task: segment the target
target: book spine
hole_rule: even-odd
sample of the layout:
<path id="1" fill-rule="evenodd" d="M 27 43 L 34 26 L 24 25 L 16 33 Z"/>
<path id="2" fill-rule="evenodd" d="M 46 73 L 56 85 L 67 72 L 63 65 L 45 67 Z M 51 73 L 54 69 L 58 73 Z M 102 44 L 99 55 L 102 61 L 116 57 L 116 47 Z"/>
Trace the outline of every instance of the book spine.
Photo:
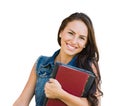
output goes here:
<path id="1" fill-rule="evenodd" d="M 92 85 L 94 80 L 95 80 L 94 77 L 89 76 L 85 86 L 84 91 L 82 95 L 82 97 L 86 97 L 87 96 L 90 89 Z"/>
<path id="2" fill-rule="evenodd" d="M 56 65 L 54 67 L 52 74 L 51 73 L 51 78 L 55 78 L 57 73 L 57 71 L 60 65 L 60 63 L 56 63 Z"/>

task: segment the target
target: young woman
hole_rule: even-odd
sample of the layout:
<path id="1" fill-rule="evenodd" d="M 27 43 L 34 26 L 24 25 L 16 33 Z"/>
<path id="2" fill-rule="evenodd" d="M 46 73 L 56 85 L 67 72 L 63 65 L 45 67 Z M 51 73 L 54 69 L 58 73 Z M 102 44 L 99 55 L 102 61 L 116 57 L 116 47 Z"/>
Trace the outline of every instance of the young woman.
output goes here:
<path id="1" fill-rule="evenodd" d="M 26 85 L 23 91 L 19 97 L 12 106 L 29 106 L 29 104 L 33 96 L 35 94 L 36 106 L 43 106 L 43 104 L 45 97 L 54 99 L 58 99 L 62 101 L 68 106 L 100 106 L 100 96 L 102 95 L 102 91 L 100 90 L 100 86 L 101 78 L 98 64 L 99 58 L 99 54 L 95 39 L 94 29 L 92 23 L 90 19 L 86 14 L 82 13 L 73 13 L 62 21 L 61 25 L 58 32 L 58 42 L 60 46 L 60 49 L 54 52 L 54 54 L 50 57 L 44 56 L 40 56 L 35 63 L 32 69 L 30 76 Z M 87 96 L 85 97 L 78 97 L 71 94 L 64 90 L 60 84 L 56 79 L 50 78 L 52 72 L 55 64 L 56 62 L 60 62 L 64 64 L 68 64 L 76 67 L 83 68 L 89 70 L 95 74 L 95 80 Z"/>

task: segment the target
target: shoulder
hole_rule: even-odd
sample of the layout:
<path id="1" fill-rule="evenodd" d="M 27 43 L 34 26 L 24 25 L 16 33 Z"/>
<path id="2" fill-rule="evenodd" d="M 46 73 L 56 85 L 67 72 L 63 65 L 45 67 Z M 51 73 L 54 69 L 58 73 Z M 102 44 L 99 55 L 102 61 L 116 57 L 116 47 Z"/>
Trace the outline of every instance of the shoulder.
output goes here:
<path id="1" fill-rule="evenodd" d="M 36 63 L 37 63 L 44 60 L 47 60 L 51 57 L 40 55 L 37 60 Z"/>
<path id="2" fill-rule="evenodd" d="M 47 64 L 49 63 L 50 57 L 41 55 L 42 56 L 39 56 L 35 63 L 35 69 L 37 73 L 40 71 L 41 67 L 43 67 Z"/>
<path id="3" fill-rule="evenodd" d="M 37 60 L 36 63 L 37 64 L 42 64 L 40 63 L 44 64 L 47 64 L 53 62 L 55 58 L 58 54 L 60 50 L 56 50 L 58 51 L 55 51 L 53 55 L 49 56 L 40 55 Z"/>
<path id="4" fill-rule="evenodd" d="M 36 66 L 40 64 L 45 64 L 50 58 L 51 57 L 40 55 L 42 56 L 37 57 L 39 58 L 37 59 L 35 65 L 36 63 Z"/>

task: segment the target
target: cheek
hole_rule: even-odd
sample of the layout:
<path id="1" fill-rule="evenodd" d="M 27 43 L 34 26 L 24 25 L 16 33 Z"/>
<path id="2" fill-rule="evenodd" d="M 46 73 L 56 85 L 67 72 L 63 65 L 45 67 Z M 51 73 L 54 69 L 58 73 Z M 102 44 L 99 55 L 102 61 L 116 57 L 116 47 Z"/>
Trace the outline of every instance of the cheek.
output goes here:
<path id="1" fill-rule="evenodd" d="M 67 38 L 61 37 L 61 45 L 65 43 L 66 39 Z"/>
<path id="2" fill-rule="evenodd" d="M 61 35 L 61 39 L 65 40 L 69 40 L 73 38 L 70 34 L 66 33 L 62 33 Z"/>
<path id="3" fill-rule="evenodd" d="M 80 43 L 79 41 L 79 47 L 84 48 L 86 44 L 86 42 L 85 41 L 81 41 Z"/>
<path id="4" fill-rule="evenodd" d="M 68 40 L 68 37 L 65 35 L 64 34 L 61 38 L 61 40 L 66 41 L 64 40 Z"/>

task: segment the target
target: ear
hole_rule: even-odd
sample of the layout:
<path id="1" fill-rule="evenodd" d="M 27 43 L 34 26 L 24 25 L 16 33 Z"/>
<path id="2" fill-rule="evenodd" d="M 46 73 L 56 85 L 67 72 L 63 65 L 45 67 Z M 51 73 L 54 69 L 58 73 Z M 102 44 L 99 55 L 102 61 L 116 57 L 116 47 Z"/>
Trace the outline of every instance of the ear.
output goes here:
<path id="1" fill-rule="evenodd" d="M 60 39 L 62 36 L 62 30 L 59 34 Z"/>
<path id="2" fill-rule="evenodd" d="M 60 39 L 61 38 L 61 34 L 59 34 Z"/>
<path id="3" fill-rule="evenodd" d="M 85 48 L 87 46 L 85 45 L 82 47 Z"/>

